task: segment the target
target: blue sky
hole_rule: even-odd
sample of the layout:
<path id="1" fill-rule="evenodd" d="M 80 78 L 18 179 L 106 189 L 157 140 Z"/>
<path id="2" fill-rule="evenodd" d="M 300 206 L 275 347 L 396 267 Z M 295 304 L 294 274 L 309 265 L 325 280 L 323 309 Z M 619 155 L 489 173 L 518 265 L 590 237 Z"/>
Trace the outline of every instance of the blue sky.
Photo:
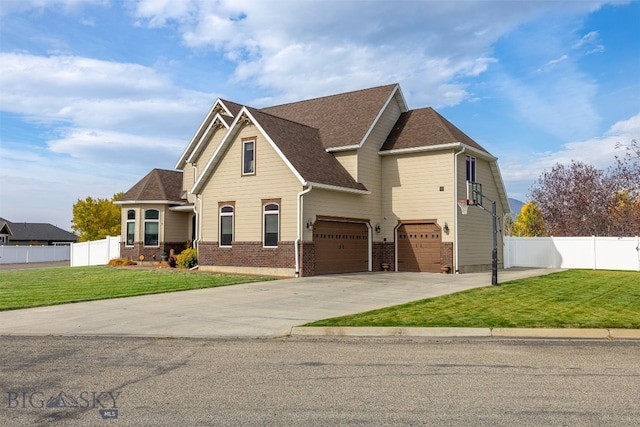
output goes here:
<path id="1" fill-rule="evenodd" d="M 69 230 L 73 203 L 88 196 L 107 197 L 130 188 L 153 167 L 171 169 L 217 97 L 258 107 L 399 82 L 410 108 L 432 106 L 498 158 L 509 196 L 526 201 L 529 189 L 541 172 L 558 162 L 583 161 L 604 169 L 614 162 L 615 142 L 628 143 L 640 136 L 640 2 L 583 0 L 479 1 L 273 0 L 0 0 L 0 216 L 15 222 L 48 222 Z"/>

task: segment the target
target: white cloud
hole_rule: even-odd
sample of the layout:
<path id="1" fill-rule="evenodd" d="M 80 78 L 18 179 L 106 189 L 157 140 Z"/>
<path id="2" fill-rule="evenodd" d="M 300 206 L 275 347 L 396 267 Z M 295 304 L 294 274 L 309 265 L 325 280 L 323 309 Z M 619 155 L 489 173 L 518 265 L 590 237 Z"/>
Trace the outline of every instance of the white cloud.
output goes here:
<path id="1" fill-rule="evenodd" d="M 57 125 L 57 132 L 64 136 L 52 142 L 51 146 L 58 152 L 63 152 L 78 157 L 94 158 L 105 154 L 104 143 L 147 149 L 147 140 L 155 140 L 157 147 L 164 147 L 169 140 L 174 147 L 177 141 L 185 142 L 192 134 L 203 114 L 213 101 L 214 96 L 178 88 L 167 77 L 160 75 L 150 68 L 135 64 L 118 63 L 72 56 L 58 56 L 46 57 L 24 54 L 0 53 L 0 110 L 22 115 L 31 122 Z M 112 155 L 101 159 L 116 161 L 121 154 L 111 150 Z M 76 142 L 83 137 L 87 143 L 80 145 Z M 142 163 L 143 157 L 137 157 Z"/>
<path id="2" fill-rule="evenodd" d="M 615 164 L 615 156 L 624 154 L 619 150 L 615 148 L 617 143 L 628 144 L 634 139 L 640 140 L 640 113 L 628 119 L 620 121 L 614 124 L 601 136 L 564 144 L 560 150 L 537 153 L 526 159 L 513 157 L 501 160 L 501 171 L 507 186 L 510 190 L 510 196 L 524 200 L 528 190 L 528 186 L 534 183 L 544 170 L 548 170 L 558 163 L 563 164 L 568 164 L 575 160 L 586 163 L 601 169 L 605 169 Z"/>
<path id="3" fill-rule="evenodd" d="M 150 26 L 176 25 L 186 45 L 197 50 L 212 49 L 223 52 L 228 59 L 236 64 L 233 82 L 255 84 L 272 92 L 269 102 L 281 102 L 400 81 L 409 92 L 428 94 L 412 101 L 431 104 L 437 107 L 459 104 L 467 95 L 466 84 L 456 79 L 480 76 L 497 60 L 491 57 L 491 44 L 512 28 L 549 8 L 549 4 L 527 3 L 523 4 L 468 2 L 452 4 L 414 1 L 398 3 L 371 1 L 328 2 L 320 1 L 294 1 L 260 2 L 241 0 L 212 2 L 195 0 L 172 7 L 175 2 L 144 0 L 136 3 L 133 12 L 136 19 Z M 495 19 L 497 11 L 501 18 Z"/>
<path id="4" fill-rule="evenodd" d="M 550 70 L 556 65 L 568 59 L 569 57 L 568 55 L 564 54 L 562 56 L 556 59 L 548 61 L 548 62 L 541 67 L 538 71 L 543 72 L 545 72 Z"/>

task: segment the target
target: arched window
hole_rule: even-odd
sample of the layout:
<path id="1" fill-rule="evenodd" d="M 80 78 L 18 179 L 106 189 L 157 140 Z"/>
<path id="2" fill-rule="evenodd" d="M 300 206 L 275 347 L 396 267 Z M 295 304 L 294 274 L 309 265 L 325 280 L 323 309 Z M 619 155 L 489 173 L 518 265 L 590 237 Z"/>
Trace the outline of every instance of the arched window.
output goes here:
<path id="1" fill-rule="evenodd" d="M 144 246 L 159 246 L 159 211 L 155 209 L 150 209 L 145 211 L 144 230 Z"/>
<path id="2" fill-rule="evenodd" d="M 266 247 L 276 247 L 279 239 L 279 205 L 275 203 L 269 203 L 263 206 L 263 245 Z"/>
<path id="3" fill-rule="evenodd" d="M 219 246 L 231 246 L 233 240 L 234 222 L 234 207 L 229 205 L 225 205 L 220 208 L 220 230 Z"/>
<path id="4" fill-rule="evenodd" d="M 136 214 L 135 210 L 127 210 L 126 233 L 126 246 L 133 246 L 135 241 L 135 228 L 136 228 L 135 224 Z"/>

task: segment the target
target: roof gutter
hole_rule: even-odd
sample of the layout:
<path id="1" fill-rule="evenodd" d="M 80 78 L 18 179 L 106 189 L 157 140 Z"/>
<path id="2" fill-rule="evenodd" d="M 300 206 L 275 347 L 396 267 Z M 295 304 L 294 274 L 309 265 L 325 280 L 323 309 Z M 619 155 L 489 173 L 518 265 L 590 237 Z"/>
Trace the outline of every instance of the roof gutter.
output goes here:
<path id="1" fill-rule="evenodd" d="M 368 195 L 372 193 L 368 190 L 364 190 L 352 188 L 336 186 L 332 185 L 312 182 L 305 182 L 304 185 L 314 187 L 314 188 L 328 190 L 333 191 L 337 191 L 356 194 Z"/>
<path id="2" fill-rule="evenodd" d="M 149 204 L 165 204 L 181 206 L 189 206 L 189 204 L 183 200 L 178 201 L 164 200 L 132 200 L 130 201 L 115 201 L 114 204 L 119 205 L 126 205 Z"/>
<path id="3" fill-rule="evenodd" d="M 466 151 L 478 157 L 492 161 L 497 160 L 497 158 L 484 151 L 476 149 L 460 142 L 455 142 L 451 143 L 429 146 L 415 147 L 382 151 L 378 152 L 380 156 L 385 156 L 403 154 L 407 154 L 423 152 L 444 150 L 449 149 L 458 149 L 462 148 L 463 152 Z"/>
<path id="4" fill-rule="evenodd" d="M 302 238 L 302 197 L 313 189 L 313 185 L 308 185 L 308 188 L 298 193 L 297 198 L 297 237 L 295 241 L 294 247 L 295 259 L 295 278 L 299 277 L 300 273 L 300 253 L 299 244 Z"/>

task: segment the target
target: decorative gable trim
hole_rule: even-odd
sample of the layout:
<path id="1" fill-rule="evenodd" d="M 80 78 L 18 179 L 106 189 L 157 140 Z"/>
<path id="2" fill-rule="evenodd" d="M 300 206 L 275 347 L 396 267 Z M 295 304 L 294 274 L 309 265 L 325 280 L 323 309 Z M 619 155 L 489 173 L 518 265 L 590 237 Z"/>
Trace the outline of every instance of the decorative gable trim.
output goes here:
<path id="1" fill-rule="evenodd" d="M 205 118 L 194 135 L 185 149 L 175 167 L 177 169 L 181 169 L 188 163 L 190 158 L 194 157 L 194 152 L 200 148 L 199 146 L 205 136 L 211 128 L 212 125 L 217 119 L 228 128 L 225 121 L 221 116 L 234 117 L 230 110 L 225 104 L 222 99 L 218 98 L 213 105 L 205 117 Z"/>
<path id="2" fill-rule="evenodd" d="M 223 120 L 219 113 L 216 113 L 215 117 L 211 121 L 209 125 L 187 159 L 186 158 L 186 163 L 193 163 L 196 157 L 204 150 L 207 140 L 218 130 L 224 128 L 225 133 L 229 129 L 229 125 Z"/>

